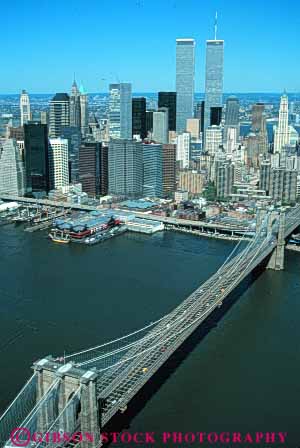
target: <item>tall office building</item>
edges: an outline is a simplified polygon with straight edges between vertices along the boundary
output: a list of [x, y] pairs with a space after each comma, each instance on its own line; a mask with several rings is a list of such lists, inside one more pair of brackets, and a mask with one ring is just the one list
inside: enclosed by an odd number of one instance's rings
[[174, 193], [176, 189], [176, 144], [164, 144], [163, 147], [163, 195], [168, 196]]
[[158, 108], [168, 108], [168, 125], [169, 131], [176, 131], [176, 92], [158, 92]]
[[163, 194], [163, 150], [161, 144], [145, 143], [143, 146], [143, 196], [160, 198]]
[[179, 163], [181, 169], [188, 168], [189, 168], [190, 159], [191, 147], [191, 136], [189, 132], [185, 132], [183, 133], [178, 135], [176, 140], [177, 146], [177, 150], [176, 159]]
[[168, 109], [166, 108], [161, 108], [157, 111], [153, 112], [153, 127], [152, 138], [155, 142], [164, 144], [168, 143]]
[[108, 160], [108, 171], [109, 175], [108, 179], [109, 189], [109, 193], [122, 196], [131, 197], [138, 197], [142, 196], [143, 186], [143, 148], [142, 143], [134, 140], [120, 139], [111, 139], [109, 143]]
[[84, 138], [88, 132], [88, 121], [89, 117], [88, 108], [88, 95], [84, 88], [82, 84], [81, 85], [79, 90], [80, 94], [80, 121], [81, 133]]
[[226, 104], [225, 122], [224, 131], [224, 139], [227, 143], [228, 138], [233, 135], [233, 129], [235, 129], [236, 139], [237, 140], [239, 136], [239, 110], [240, 106], [239, 99], [236, 97], [232, 96], [227, 99]]
[[222, 199], [229, 198], [232, 193], [234, 178], [234, 165], [229, 161], [224, 162], [216, 163], [216, 194], [218, 198]]
[[9, 139], [1, 143], [0, 141], [0, 194], [8, 194], [18, 196], [24, 196], [26, 182], [24, 165], [21, 159], [18, 146], [14, 139]]
[[223, 70], [224, 48], [224, 40], [217, 40], [217, 27], [215, 22], [215, 36], [214, 40], [206, 40], [206, 67], [205, 90], [205, 103], [204, 126], [204, 132], [210, 125], [219, 125], [221, 121], [223, 98]]
[[196, 103], [196, 105], [194, 113], [194, 118], [196, 118], [200, 119], [200, 132], [204, 133], [203, 132], [204, 128], [204, 119], [205, 105], [205, 101], [201, 101], [201, 102]]
[[81, 116], [80, 97], [80, 93], [76, 82], [74, 78], [74, 80], [72, 86], [70, 98], [70, 126], [72, 127], [76, 127], [80, 128], [81, 126]]
[[190, 132], [192, 140], [197, 141], [199, 141], [200, 136], [200, 132], [201, 120], [196, 118], [189, 118], [191, 119], [187, 119], [186, 129], [188, 133], [189, 132]]
[[146, 131], [148, 136], [148, 133], [152, 133], [153, 129], [153, 112], [156, 112], [153, 110], [147, 110], [146, 113]]
[[184, 132], [186, 129], [186, 120], [193, 117], [194, 109], [193, 111], [194, 99], [194, 83], [195, 61], [195, 43], [194, 39], [176, 39], [176, 91], [177, 95], [176, 104], [176, 130], [178, 134]]
[[220, 126], [211, 126], [206, 129], [205, 138], [205, 147], [206, 153], [207, 151], [209, 155], [214, 155], [219, 152], [220, 148], [222, 145], [222, 130]]
[[100, 164], [100, 195], [107, 195], [108, 191], [108, 146], [104, 146], [102, 142], [100, 150], [100, 156], [99, 160]]
[[100, 192], [100, 159], [101, 143], [97, 142], [85, 142], [80, 146], [79, 157], [79, 181], [82, 185], [82, 190], [86, 193], [91, 196], [97, 196]]
[[21, 122], [21, 126], [22, 126], [26, 123], [31, 120], [31, 116], [30, 103], [29, 96], [26, 90], [22, 90], [22, 92], [20, 98], [20, 108]]
[[69, 185], [69, 178], [68, 155], [68, 140], [60, 138], [50, 138], [49, 143], [49, 149], [48, 153], [49, 159], [49, 171], [50, 189], [59, 189]]
[[289, 136], [288, 113], [288, 98], [285, 93], [281, 98], [280, 104], [278, 125], [275, 129], [274, 140], [274, 152], [280, 152], [285, 145], [289, 144]]
[[108, 114], [109, 118], [109, 137], [119, 139], [132, 139], [132, 98], [131, 83], [120, 83], [118, 84], [109, 84], [109, 110]]
[[252, 121], [251, 130], [254, 132], [260, 132], [263, 127], [263, 122], [265, 106], [264, 103], [257, 103], [252, 106]]
[[81, 130], [80, 126], [68, 126], [61, 128], [61, 137], [68, 140], [68, 154], [69, 176], [69, 183], [75, 183], [79, 182], [79, 153], [82, 139]]
[[265, 107], [264, 103], [257, 103], [252, 106], [252, 120], [251, 131], [255, 134], [258, 147], [258, 151], [260, 155], [268, 151], [268, 138], [266, 122], [265, 111]]
[[277, 202], [285, 204], [291, 204], [295, 203], [297, 194], [297, 170], [289, 170], [282, 168], [275, 168], [271, 170], [270, 178], [269, 195]]
[[26, 192], [43, 192], [47, 193], [49, 190], [49, 168], [48, 145], [48, 128], [46, 124], [42, 124], [38, 121], [30, 121], [24, 125], [24, 132], [25, 136], [24, 140], [25, 146], [24, 156], [25, 160], [26, 176]]
[[61, 137], [61, 131], [62, 127], [70, 125], [70, 101], [68, 93], [57, 93], [50, 102], [49, 130], [49, 136], [52, 138]]
[[132, 101], [132, 136], [137, 135], [139, 135], [141, 139], [145, 139], [147, 135], [146, 126], [146, 98], [142, 97], [138, 98], [133, 98]]

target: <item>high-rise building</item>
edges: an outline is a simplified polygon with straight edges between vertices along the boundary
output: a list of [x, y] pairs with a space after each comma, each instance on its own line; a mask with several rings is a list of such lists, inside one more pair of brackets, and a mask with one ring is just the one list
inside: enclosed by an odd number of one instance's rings
[[25, 149], [24, 153], [26, 173], [26, 192], [43, 192], [47, 193], [49, 190], [49, 176], [48, 135], [48, 128], [46, 124], [42, 124], [38, 121], [28, 121], [24, 126], [24, 132], [25, 136], [24, 140], [25, 144]]
[[147, 135], [146, 126], [146, 99], [145, 97], [141, 97], [139, 98], [133, 98], [132, 101], [132, 136], [139, 135], [141, 139], [145, 139]]
[[255, 132], [259, 132], [263, 127], [263, 120], [265, 107], [264, 103], [257, 103], [252, 106], [252, 120], [251, 131]]
[[191, 135], [192, 140], [199, 141], [200, 135], [200, 119], [194, 118], [189, 118], [191, 119], [187, 119], [186, 129], [188, 133], [189, 131]]
[[146, 113], [146, 131], [148, 136], [148, 133], [152, 133], [153, 129], [153, 114], [154, 110], [147, 110]]
[[81, 130], [80, 126], [68, 126], [61, 128], [61, 137], [68, 140], [68, 153], [69, 175], [69, 183], [75, 183], [79, 182], [79, 153], [82, 139]]
[[266, 161], [262, 161], [260, 165], [260, 179], [259, 183], [260, 189], [265, 191], [267, 196], [268, 195], [269, 195], [270, 182], [271, 170], [271, 164], [269, 160], [264, 160]]
[[49, 143], [49, 149], [48, 153], [49, 159], [49, 171], [50, 185], [50, 189], [59, 189], [69, 185], [69, 178], [68, 155], [68, 140], [60, 138], [50, 138]]
[[22, 90], [22, 92], [20, 98], [20, 108], [21, 122], [21, 126], [22, 126], [26, 123], [31, 120], [30, 102], [28, 92], [27, 94], [26, 90]]
[[234, 166], [230, 161], [224, 162], [216, 163], [216, 194], [218, 198], [223, 199], [229, 198], [232, 193], [233, 184], [234, 180]]
[[70, 126], [72, 127], [76, 127], [80, 128], [81, 126], [81, 114], [80, 97], [80, 93], [76, 83], [75, 78], [72, 85], [72, 86], [70, 98]]
[[46, 111], [41, 111], [40, 114], [40, 121], [43, 125], [44, 124], [48, 125], [49, 123], [49, 119], [48, 112]]
[[147, 144], [143, 144], [143, 196], [160, 198], [163, 194], [163, 150], [161, 144], [145, 143]]
[[275, 127], [274, 142], [274, 152], [281, 152], [283, 146], [289, 143], [289, 136], [288, 113], [288, 98], [286, 94], [281, 96], [279, 114], [278, 126]]
[[176, 144], [164, 144], [163, 147], [163, 195], [166, 196], [170, 195], [174, 193], [176, 189]]
[[266, 123], [265, 112], [265, 107], [264, 103], [257, 103], [252, 106], [252, 122], [251, 131], [255, 134], [258, 147], [258, 152], [261, 154], [268, 152], [268, 137]]
[[181, 169], [188, 168], [189, 168], [191, 147], [190, 149], [191, 141], [191, 135], [188, 131], [178, 135], [176, 140], [177, 146], [176, 160], [178, 161]]
[[101, 144], [100, 153], [100, 195], [107, 195], [108, 191], [108, 146], [103, 146], [105, 145]]
[[205, 138], [205, 150], [211, 155], [213, 155], [217, 153], [222, 145], [222, 130], [220, 126], [211, 126], [206, 129]]
[[118, 84], [110, 84], [109, 87], [109, 134], [110, 138], [123, 139], [132, 139], [132, 98], [131, 83], [120, 83]]
[[269, 195], [272, 197], [274, 201], [279, 202], [285, 204], [291, 204], [295, 203], [297, 194], [297, 170], [289, 170], [282, 168], [275, 168], [271, 170], [269, 191]]
[[88, 108], [88, 95], [84, 88], [82, 84], [81, 85], [79, 90], [80, 94], [80, 121], [81, 133], [84, 138], [88, 132], [88, 121], [89, 117]]
[[61, 131], [62, 127], [69, 126], [70, 124], [70, 106], [69, 95], [66, 93], [57, 93], [50, 102], [49, 130], [49, 136], [52, 138], [61, 137]]
[[201, 101], [201, 102], [196, 103], [196, 107], [194, 113], [194, 118], [196, 118], [200, 119], [200, 132], [204, 133], [203, 132], [204, 128], [204, 119], [205, 105], [205, 101]]
[[178, 134], [184, 132], [186, 129], [186, 120], [193, 117], [194, 91], [195, 54], [195, 39], [176, 39], [176, 91], [177, 95], [176, 104], [176, 130]]
[[153, 112], [153, 127], [152, 138], [155, 142], [164, 144], [168, 143], [168, 109], [166, 108], [161, 108], [157, 111]]
[[215, 40], [207, 40], [206, 45], [206, 67], [205, 90], [205, 103], [204, 126], [204, 132], [210, 125], [219, 125], [221, 121], [223, 98], [223, 70], [224, 48], [224, 40], [217, 40], [215, 35]]
[[201, 173], [196, 170], [191, 170], [187, 169], [185, 170], [181, 170], [179, 173], [179, 189], [184, 191], [188, 191], [191, 195], [203, 193], [202, 192], [204, 187], [205, 175]]
[[17, 196], [24, 196], [26, 183], [25, 176], [25, 171], [23, 162], [22, 162], [18, 146], [14, 139], [8, 139], [1, 143], [0, 141], [0, 194], [7, 194]]
[[85, 142], [80, 146], [79, 157], [79, 181], [82, 185], [82, 190], [86, 193], [91, 196], [95, 196], [100, 194], [100, 159], [101, 143], [97, 142]]
[[143, 189], [143, 148], [142, 143], [134, 140], [118, 139], [112, 139], [109, 143], [108, 159], [109, 187], [109, 193], [121, 196], [132, 197], [141, 197]]
[[158, 92], [158, 108], [168, 108], [168, 125], [169, 131], [176, 131], [176, 92]]
[[237, 127], [239, 124], [239, 109], [240, 105], [239, 100], [237, 97], [231, 96], [227, 99], [226, 103], [225, 124], [225, 126], [233, 127]]

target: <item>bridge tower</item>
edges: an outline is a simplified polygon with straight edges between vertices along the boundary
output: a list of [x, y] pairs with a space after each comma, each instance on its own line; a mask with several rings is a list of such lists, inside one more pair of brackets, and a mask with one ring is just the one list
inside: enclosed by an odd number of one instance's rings
[[[35, 363], [33, 367], [38, 376], [37, 387], [37, 400], [41, 399], [53, 383], [58, 379], [60, 380], [57, 399], [54, 404], [51, 399], [44, 407], [38, 418], [38, 426], [37, 430], [42, 433], [45, 433], [58, 415], [62, 413], [62, 415], [59, 429], [69, 433], [80, 431], [83, 435], [83, 439], [80, 445], [81, 448], [96, 448], [100, 446], [100, 420], [96, 388], [97, 372], [93, 370], [85, 370], [75, 367], [72, 362], [62, 365], [49, 356]], [[91, 434], [93, 437], [93, 441], [87, 440], [84, 434]], [[70, 405], [66, 412], [62, 412], [66, 407], [69, 401]], [[80, 387], [80, 394], [73, 397]], [[57, 432], [57, 429], [52, 430]]]
[[283, 208], [280, 212], [275, 212], [277, 211], [272, 212], [269, 218], [268, 228], [268, 232], [272, 232], [273, 230], [274, 221], [277, 220], [278, 224], [276, 227], [277, 229], [277, 245], [272, 254], [267, 266], [267, 269], [280, 270], [284, 270], [284, 263], [285, 241], [285, 212]]

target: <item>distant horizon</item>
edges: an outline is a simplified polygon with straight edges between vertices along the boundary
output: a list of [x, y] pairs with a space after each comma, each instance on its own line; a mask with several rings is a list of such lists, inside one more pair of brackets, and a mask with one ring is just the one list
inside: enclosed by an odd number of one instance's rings
[[[278, 95], [282, 95], [285, 91], [230, 91], [226, 92], [223, 92], [223, 95], [233, 95], [231, 94], [239, 95], [254, 94], [271, 95], [273, 94]], [[54, 95], [57, 93], [69, 93], [71, 89], [67, 91], [61, 90], [50, 92], [31, 92], [25, 89], [29, 96], [32, 95]], [[140, 91], [132, 92], [132, 95], [141, 94], [158, 94], [158, 92], [167, 92], [171, 91], [175, 92], [175, 90], [160, 90], [158, 91]], [[20, 96], [22, 88], [19, 93], [14, 92], [6, 93], [0, 93], [0, 96]], [[88, 92], [87, 95], [109, 95], [109, 91], [99, 92]], [[289, 95], [300, 95], [300, 91], [291, 92], [287, 91], [286, 94]], [[194, 92], [194, 95], [205, 95], [205, 92], [199, 92]]]

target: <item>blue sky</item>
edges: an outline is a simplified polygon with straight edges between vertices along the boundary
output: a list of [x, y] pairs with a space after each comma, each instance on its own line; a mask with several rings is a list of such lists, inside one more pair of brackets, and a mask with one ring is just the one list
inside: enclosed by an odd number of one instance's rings
[[89, 92], [107, 91], [108, 83], [117, 81], [132, 82], [134, 92], [144, 92], [175, 89], [175, 39], [179, 37], [191, 37], [196, 39], [196, 91], [204, 91], [205, 53], [205, 40], [213, 37], [214, 14], [218, 10], [219, 24], [218, 37], [225, 40], [224, 92], [281, 92], [285, 87], [288, 92], [300, 92], [300, 2], [295, 0], [90, 0], [16, 0], [12, 2], [3, 1], [0, 10], [1, 16], [0, 93], [18, 93], [23, 87], [31, 93], [42, 93], [60, 91], [69, 91], [74, 71], [79, 82], [81, 79]]

